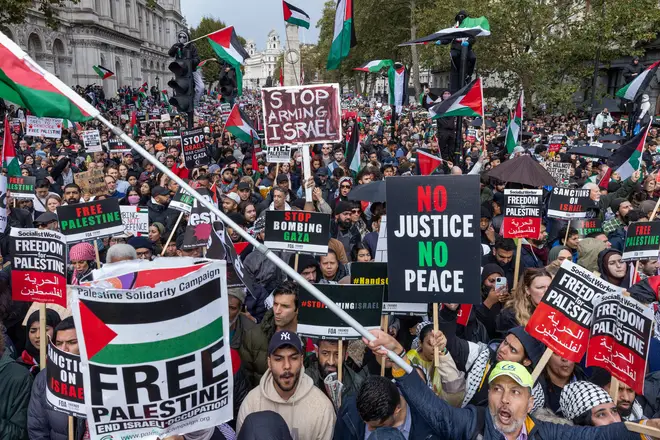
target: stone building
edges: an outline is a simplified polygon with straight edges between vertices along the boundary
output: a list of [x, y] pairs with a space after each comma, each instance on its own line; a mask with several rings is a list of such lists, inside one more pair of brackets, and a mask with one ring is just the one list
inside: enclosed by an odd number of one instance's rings
[[[145, 0], [81, 0], [76, 4], [66, 2], [66, 6], [59, 10], [59, 27], [55, 30], [46, 26], [43, 15], [38, 8], [37, 0], [29, 10], [24, 24], [8, 26], [5, 32], [37, 62], [69, 85], [85, 85], [102, 82], [106, 96], [113, 96], [118, 88], [124, 85], [137, 87], [145, 82], [163, 88], [172, 75], [167, 68], [170, 61], [167, 51], [176, 40], [176, 33], [185, 26], [180, 6], [181, 0], [158, 0], [155, 8], [147, 8]], [[99, 64], [114, 72], [115, 76], [102, 81], [91, 67]]]
[[265, 49], [259, 52], [256, 45], [253, 40], [248, 40], [245, 48], [250, 56], [245, 63], [245, 69], [243, 79], [243, 88], [247, 90], [253, 89], [258, 89], [264, 86], [268, 77], [272, 77], [273, 85], [278, 85], [279, 77], [279, 70], [276, 69], [277, 60], [284, 50], [280, 42], [280, 38], [278, 34], [275, 30], [271, 30], [268, 35]]

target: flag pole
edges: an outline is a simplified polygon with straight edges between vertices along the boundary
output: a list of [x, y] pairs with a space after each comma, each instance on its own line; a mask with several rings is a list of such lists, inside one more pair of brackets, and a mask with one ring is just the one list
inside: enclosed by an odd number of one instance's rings
[[[202, 197], [199, 193], [142, 147], [120, 129], [98, 113], [95, 117], [115, 134], [126, 142], [134, 150], [150, 162], [158, 169], [177, 183], [182, 188], [188, 192], [204, 206], [216, 215], [226, 226], [233, 229], [257, 250], [270, 260], [288, 276], [324, 304], [341, 319], [356, 330], [363, 337], [369, 341], [376, 340], [375, 336], [368, 332], [361, 324], [339, 307], [318, 289], [282, 260], [266, 246], [259, 242], [246, 231], [229, 218], [210, 201]], [[387, 350], [387, 356], [396, 364], [408, 373], [412, 373], [412, 367], [408, 364], [394, 352]]]

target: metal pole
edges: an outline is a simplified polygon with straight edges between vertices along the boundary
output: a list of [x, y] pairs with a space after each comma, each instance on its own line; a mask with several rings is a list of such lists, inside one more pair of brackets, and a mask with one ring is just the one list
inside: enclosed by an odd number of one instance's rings
[[[376, 338], [353, 318], [345, 312], [313, 285], [282, 260], [267, 247], [256, 240], [246, 231], [235, 223], [229, 218], [212, 203], [200, 195], [189, 185], [122, 131], [99, 114], [95, 117], [110, 129], [114, 134], [122, 139], [136, 151], [150, 162], [157, 168], [177, 183], [194, 197], [204, 206], [216, 215], [227, 227], [231, 227], [257, 250], [263, 254], [287, 275], [324, 304], [341, 319], [356, 330], [369, 342]], [[412, 367], [396, 354], [388, 350], [387, 356], [396, 364], [408, 373], [412, 373]]]
[[[464, 154], [462, 144], [463, 118], [457, 116], [455, 145], [455, 165], [464, 162]], [[467, 66], [468, 44], [467, 40], [461, 43], [461, 62], [459, 72], [459, 82], [460, 88], [458, 89], [465, 87], [465, 74]], [[485, 121], [481, 122], [485, 124]]]
[[[592, 81], [591, 94], [591, 104], [590, 117], [592, 124], [594, 121], [595, 95], [597, 84], [599, 67], [600, 63], [601, 48], [602, 32], [602, 25], [598, 40], [594, 63], [594, 69]], [[605, 0], [603, 0], [602, 5], [601, 15], [601, 19], [604, 18], [605, 12]]]

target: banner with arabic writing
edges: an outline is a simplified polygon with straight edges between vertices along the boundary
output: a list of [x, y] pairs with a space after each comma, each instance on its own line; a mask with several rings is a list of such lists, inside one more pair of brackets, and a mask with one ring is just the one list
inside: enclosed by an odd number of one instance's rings
[[64, 235], [56, 231], [46, 230], [12, 228], [10, 233], [12, 297], [13, 301], [21, 301], [47, 303], [54, 303], [66, 308], [67, 304], [66, 290], [66, 243]]
[[587, 349], [592, 318], [594, 307], [605, 293], [616, 293], [621, 294], [621, 289], [601, 279], [582, 267], [565, 260], [531, 317], [525, 328], [528, 333], [543, 343], [555, 353], [568, 360], [575, 362], [580, 362]]
[[586, 360], [586, 365], [604, 368], [626, 385], [634, 389], [637, 394], [643, 394], [644, 380], [651, 331], [654, 318], [652, 309], [630, 297], [623, 296], [618, 293], [603, 295], [599, 304], [595, 306]]
[[501, 232], [504, 238], [527, 238], [536, 239], [540, 236], [541, 226], [542, 202], [543, 190], [523, 189], [518, 190], [514, 189], [505, 189], [504, 193], [505, 199], [503, 214], [504, 215]]

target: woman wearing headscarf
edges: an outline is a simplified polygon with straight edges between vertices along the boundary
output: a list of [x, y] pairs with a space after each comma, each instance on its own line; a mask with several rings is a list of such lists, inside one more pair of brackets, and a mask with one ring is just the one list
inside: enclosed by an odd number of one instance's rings
[[548, 256], [548, 265], [544, 268], [554, 277], [564, 260], [572, 258], [572, 252], [566, 247], [561, 245], [557, 245], [550, 249]]
[[622, 288], [626, 288], [630, 287], [630, 268], [628, 264], [622, 261], [622, 253], [616, 249], [610, 248], [600, 252], [598, 256], [598, 269], [601, 275], [601, 278], [610, 283]]
[[95, 250], [92, 244], [88, 243], [79, 243], [70, 248], [69, 257], [72, 268], [68, 274], [68, 284], [75, 285], [79, 285], [82, 278], [88, 275], [92, 270], [96, 268], [95, 259]]
[[[47, 341], [41, 341], [39, 311], [37, 310], [30, 315], [26, 324], [26, 347], [17, 361], [28, 368], [33, 376], [36, 376], [40, 369], [39, 365], [40, 355], [40, 349], [47, 346]], [[46, 334], [48, 339], [52, 338], [54, 329], [61, 320], [58, 313], [51, 309], [46, 309]]]

